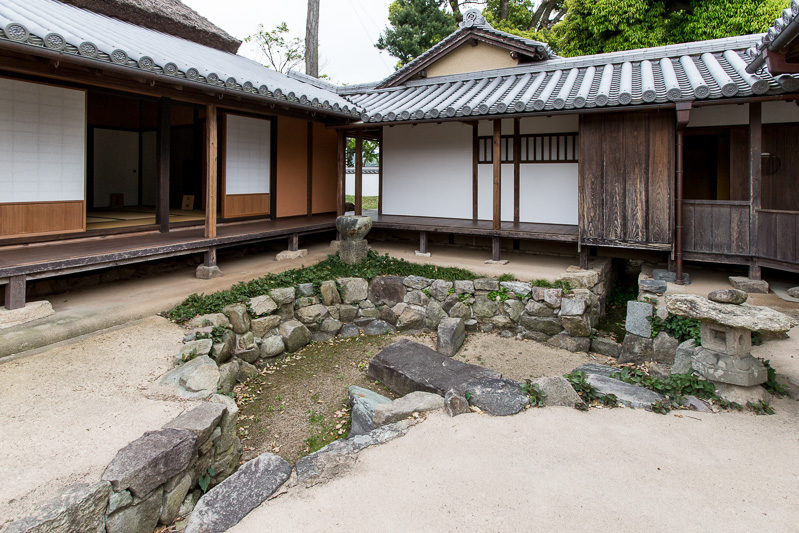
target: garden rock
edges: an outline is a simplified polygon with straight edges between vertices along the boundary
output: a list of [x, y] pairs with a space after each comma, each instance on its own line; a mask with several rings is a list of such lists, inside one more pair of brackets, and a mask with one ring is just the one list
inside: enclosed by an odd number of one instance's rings
[[529, 404], [529, 397], [522, 392], [520, 382], [514, 380], [497, 378], [475, 380], [467, 384], [465, 390], [465, 395], [470, 405], [477, 407], [484, 412], [494, 416], [505, 416], [517, 414]]
[[450, 294], [450, 290], [454, 288], [453, 282], [442, 280], [434, 280], [429, 289], [429, 293], [431, 297], [436, 299], [442, 301]]
[[[660, 280], [673, 283], [676, 282], [676, 272], [673, 272], [666, 269], [653, 269], [651, 275], [652, 278], [656, 280]], [[690, 277], [688, 273], [683, 273], [683, 284], [690, 284]]]
[[618, 359], [621, 353], [622, 345], [611, 339], [604, 337], [596, 337], [591, 340], [591, 351], [612, 358]]
[[249, 299], [249, 305], [255, 315], [260, 316], [268, 315], [277, 310], [278, 306], [273, 299], [266, 295], [262, 295]]
[[157, 431], [148, 432], [118, 451], [115, 457], [106, 468], [102, 479], [111, 483], [114, 491], [129, 490], [136, 498], [145, 496], [168, 480], [186, 469], [194, 456], [197, 437], [190, 431], [178, 429], [164, 429]]
[[330, 334], [336, 336], [341, 329], [343, 325], [340, 321], [333, 318], [328, 317], [321, 323], [320, 328], [320, 332]]
[[435, 300], [431, 300], [427, 306], [425, 316], [425, 327], [428, 329], [433, 330], [437, 329], [442, 320], [448, 317], [447, 313], [443, 309], [441, 305]]
[[278, 328], [281, 322], [281, 315], [273, 315], [265, 317], [253, 319], [251, 322], [251, 331], [255, 337], [263, 338], [272, 330]]
[[389, 306], [384, 306], [379, 309], [379, 317], [380, 319], [393, 325], [395, 325], [398, 317]]
[[239, 360], [239, 370], [237, 374], [237, 382], [243, 383], [247, 381], [260, 375], [258, 368], [251, 364], [245, 361]]
[[375, 407], [373, 419], [374, 426], [377, 427], [397, 422], [409, 417], [414, 413], [421, 413], [438, 410], [444, 408], [444, 398], [437, 394], [417, 391], [406, 395], [389, 403], [381, 403]]
[[313, 296], [315, 293], [314, 283], [303, 283], [297, 285], [296, 289], [300, 296], [304, 297]]
[[219, 366], [219, 372], [220, 376], [218, 381], [217, 390], [222, 393], [225, 394], [232, 392], [237, 380], [237, 376], [239, 369], [239, 362], [235, 359]]
[[420, 329], [424, 326], [425, 314], [425, 309], [417, 306], [407, 305], [398, 317], [396, 326], [397, 330], [402, 331], [414, 329]]
[[414, 290], [407, 293], [406, 294], [403, 301], [408, 304], [423, 306], [425, 306], [429, 303], [430, 299], [422, 291]]
[[225, 410], [219, 423], [219, 427], [222, 434], [220, 439], [217, 443], [218, 450], [227, 450], [239, 440], [236, 434], [236, 424], [239, 411], [238, 406], [232, 398], [219, 394], [213, 396], [207, 401], [224, 406]]
[[169, 387], [174, 393], [183, 398], [190, 399], [204, 399], [216, 392], [216, 388], [219, 381], [220, 374], [216, 363], [207, 356], [200, 356], [167, 372], [158, 382], [163, 386]]
[[269, 292], [269, 295], [279, 306], [284, 307], [290, 304], [293, 306], [295, 298], [295, 287], [288, 287], [282, 288], [274, 289]]
[[466, 294], [473, 294], [475, 290], [475, 286], [473, 281], [467, 280], [455, 280], [454, 283], [455, 295]]
[[311, 336], [312, 342], [327, 342], [333, 339], [335, 335], [328, 333], [320, 331], [314, 331]]
[[653, 339], [642, 337], [628, 332], [623, 342], [621, 355], [618, 360], [618, 364], [635, 363], [639, 363], [645, 361], [652, 361], [654, 357]]
[[459, 318], [444, 318], [439, 324], [437, 330], [437, 352], [447, 357], [453, 357], [461, 347], [465, 339], [465, 327], [463, 319]]
[[510, 318], [501, 315], [497, 315], [490, 319], [490, 323], [497, 328], [501, 330], [506, 329], [510, 329], [515, 328], [515, 324]]
[[590, 337], [592, 330], [590, 317], [583, 315], [579, 316], [565, 316], [561, 317], [561, 322], [567, 333], [573, 337]]
[[478, 324], [477, 320], [469, 318], [464, 320], [464, 323], [466, 331], [472, 332], [477, 330], [477, 326]]
[[477, 295], [474, 303], [472, 306], [472, 311], [475, 317], [488, 318], [495, 316], [497, 313], [497, 302], [492, 300], [488, 299], [487, 295]]
[[406, 294], [406, 288], [404, 284], [404, 278], [399, 276], [380, 276], [373, 279], [369, 285], [368, 293], [369, 299], [374, 305], [386, 305], [392, 307], [398, 303], [403, 302]]
[[466, 383], [475, 379], [502, 377], [499, 373], [477, 366], [446, 357], [425, 346], [406, 339], [402, 339], [391, 344], [371, 359], [368, 370], [368, 376], [377, 380], [396, 393], [404, 395], [414, 391], [424, 391], [443, 395], [450, 389], [461, 391]]
[[182, 429], [192, 432], [197, 438], [197, 445], [204, 443], [209, 437], [218, 424], [225, 412], [225, 407], [219, 404], [206, 402], [180, 415], [164, 425], [163, 428]]
[[105, 512], [111, 490], [110, 483], [102, 481], [91, 485], [77, 484], [67, 487], [58, 496], [42, 505], [38, 506], [30, 516], [11, 524], [3, 529], [3, 533], [26, 533], [30, 532], [43, 533], [70, 533], [74, 532], [99, 533], [105, 533]]
[[319, 298], [315, 296], [303, 296], [296, 299], [294, 306], [297, 310], [313, 305], [320, 304]]
[[671, 366], [674, 363], [677, 349], [679, 345], [679, 341], [662, 330], [655, 338], [653, 342], [654, 361]]
[[543, 301], [548, 305], [553, 308], [560, 308], [562, 300], [563, 293], [562, 289], [548, 288], [543, 290]]
[[260, 355], [260, 351], [257, 347], [253, 346], [252, 348], [235, 352], [236, 358], [245, 363], [254, 363], [258, 359]]
[[499, 290], [499, 283], [496, 279], [486, 278], [481, 278], [473, 281], [474, 286], [475, 290], [488, 291], [495, 291]]
[[356, 317], [358, 312], [358, 308], [354, 306], [346, 304], [342, 304], [338, 306], [339, 314], [339, 320], [344, 323], [353, 322]]
[[380, 313], [376, 308], [363, 308], [358, 310], [358, 316], [362, 318], [377, 319]]
[[360, 334], [360, 330], [358, 326], [354, 324], [351, 323], [343, 325], [340, 333], [340, 337], [345, 339], [350, 338], [356, 337]]
[[450, 317], [455, 318], [461, 318], [466, 319], [471, 318], [472, 314], [472, 309], [468, 306], [462, 302], [456, 302], [452, 307], [449, 312]]
[[328, 280], [322, 282], [320, 285], [320, 292], [323, 305], [330, 306], [338, 304], [342, 301], [341, 300], [335, 280]]
[[327, 307], [321, 304], [316, 304], [299, 309], [296, 314], [297, 318], [304, 324], [319, 324], [329, 315]]
[[740, 277], [732, 276], [728, 278], [730, 283], [735, 289], [741, 290], [747, 293], [754, 293], [767, 294], [769, 291], [769, 284], [764, 280], [755, 280], [745, 277]]
[[685, 397], [683, 404], [685, 406], [690, 410], [699, 412], [708, 413], [712, 412], [712, 411], [706, 402], [692, 395], [690, 395]]
[[616, 396], [619, 402], [629, 407], [640, 408], [647, 408], [656, 402], [665, 400], [663, 396], [655, 392], [645, 388], [629, 384], [613, 378], [595, 374], [588, 374], [585, 379], [589, 384], [596, 388], [599, 393], [603, 395], [612, 394]]
[[771, 401], [771, 395], [761, 386], [742, 386], [724, 383], [714, 383], [716, 390], [716, 394], [729, 402], [733, 402], [745, 407], [748, 402], [758, 403], [761, 402], [767, 403]]
[[549, 346], [566, 350], [574, 353], [581, 352], [586, 352], [590, 349], [591, 341], [590, 337], [577, 337], [570, 335], [565, 331], [560, 333], [549, 338], [546, 342]]
[[550, 336], [544, 333], [536, 331], [528, 331], [520, 327], [521, 333], [523, 339], [530, 340], [541, 343], [545, 343], [549, 340]]
[[639, 289], [644, 292], [651, 293], [659, 295], [663, 295], [667, 289], [667, 283], [666, 281], [651, 279], [644, 279], [639, 281]]
[[519, 322], [521, 315], [525, 308], [524, 303], [519, 300], [506, 300], [503, 304], [503, 308], [508, 318], [515, 323]]
[[531, 285], [528, 283], [516, 281], [509, 281], [507, 282], [501, 282], [500, 286], [504, 288], [509, 292], [514, 293], [517, 297], [522, 298], [530, 294], [531, 292]]
[[464, 395], [453, 389], [449, 389], [445, 395], [444, 400], [444, 411], [451, 417], [459, 416], [459, 415], [471, 413], [470, 407]]
[[603, 365], [595, 364], [587, 364], [579, 367], [573, 370], [573, 372], [581, 372], [587, 375], [590, 374], [600, 375], [602, 376], [609, 377], [613, 374], [621, 372], [619, 368]]
[[568, 316], [580, 316], [584, 314], [586, 310], [586, 300], [572, 297], [566, 297], [562, 299], [560, 314], [561, 317]]
[[183, 345], [180, 352], [180, 359], [187, 359], [196, 356], [200, 356], [209, 355], [213, 347], [213, 343], [212, 339], [201, 339], [188, 342]]
[[290, 320], [280, 324], [279, 331], [284, 342], [287, 352], [291, 353], [296, 351], [308, 344], [311, 340], [311, 334], [307, 327], [297, 320]]
[[799, 323], [793, 318], [769, 308], [745, 304], [738, 305], [720, 304], [699, 296], [687, 294], [677, 294], [666, 297], [667, 310], [671, 313], [677, 315], [730, 327], [747, 329], [751, 331], [762, 331], [774, 333], [784, 333], [788, 331]]
[[543, 333], [549, 336], [559, 334], [563, 329], [562, 321], [557, 318], [538, 317], [522, 316], [520, 320], [520, 325], [529, 331], [535, 331]]
[[568, 381], [564, 377], [558, 376], [553, 377], [542, 377], [531, 380], [531, 384], [537, 385], [541, 391], [545, 396], [544, 403], [547, 407], [555, 406], [572, 407], [583, 403], [583, 401]]
[[627, 311], [625, 324], [625, 328], [627, 332], [637, 336], [647, 338], [651, 337], [651, 324], [650, 319], [653, 313], [653, 306], [647, 302], [627, 301]]
[[418, 276], [413, 275], [405, 278], [403, 284], [407, 287], [414, 289], [420, 290], [426, 288], [430, 286], [433, 280], [426, 278]]
[[270, 453], [265, 453], [242, 465], [236, 472], [205, 494], [199, 501], [190, 515], [185, 529], [185, 533], [220, 533], [226, 531], [239, 522], [250, 512], [262, 503], [278, 489], [288, 478], [292, 469], [287, 461]]
[[557, 311], [551, 307], [545, 304], [535, 300], [531, 299], [527, 304], [525, 308], [525, 312], [530, 316], [537, 317], [557, 317]]
[[352, 407], [351, 422], [350, 432], [348, 438], [366, 434], [375, 429], [375, 425], [373, 421], [375, 410], [378, 405], [391, 403], [391, 399], [370, 390], [355, 386], [350, 386], [348, 389], [349, 400]]
[[356, 303], [366, 299], [368, 295], [368, 285], [365, 279], [354, 277], [348, 278], [340, 278], [337, 280], [341, 288], [341, 295], [342, 301], [346, 304]]
[[696, 352], [695, 342], [693, 339], [689, 339], [678, 345], [675, 354], [675, 358], [671, 368], [671, 374], [691, 374], [693, 371], [692, 360]]
[[796, 287], [788, 288], [787, 292], [790, 297], [795, 298], [799, 298], [799, 286]]
[[708, 299], [717, 303], [741, 305], [746, 302], [749, 294], [744, 291], [736, 289], [723, 289], [713, 291], [708, 295]]
[[278, 356], [285, 351], [285, 345], [282, 336], [278, 335], [271, 335], [262, 339], [262, 343], [260, 349], [260, 354], [261, 358], [270, 358]]
[[195, 317], [188, 322], [188, 327], [193, 329], [202, 327], [211, 326], [211, 327], [218, 326], [224, 327], [229, 325], [230, 323], [227, 317], [222, 313], [213, 313]]
[[575, 289], [592, 289], [599, 281], [599, 272], [595, 270], [583, 270], [578, 268], [576, 269], [570, 267], [562, 278], [563, 282], [568, 282], [571, 287]]
[[364, 333], [368, 336], [376, 336], [396, 333], [396, 328], [389, 323], [381, 320], [374, 320], [366, 325], [364, 329]]
[[106, 533], [133, 533], [154, 530], [159, 520], [161, 512], [163, 493], [163, 488], [159, 487], [142, 500], [135, 505], [117, 511], [106, 518]]
[[223, 308], [223, 312], [228, 316], [233, 331], [238, 334], [243, 334], [250, 330], [250, 317], [244, 304], [232, 304]]
[[664, 380], [668, 379], [670, 375], [670, 371], [669, 367], [662, 365], [658, 363], [652, 363], [649, 367], [649, 375], [654, 378]]
[[181, 506], [187, 495], [192, 484], [192, 476], [187, 473], [181, 479], [175, 487], [164, 493], [163, 498], [160, 515], [158, 522], [165, 525], [171, 524], [178, 515]]

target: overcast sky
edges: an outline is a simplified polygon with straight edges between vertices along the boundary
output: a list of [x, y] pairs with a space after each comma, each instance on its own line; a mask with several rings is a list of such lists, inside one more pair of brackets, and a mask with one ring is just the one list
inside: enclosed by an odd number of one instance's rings
[[[388, 7], [393, 0], [321, 0], [319, 32], [320, 48], [320, 73], [329, 75], [335, 83], [360, 83], [380, 80], [392, 72], [396, 59], [374, 47], [375, 42], [388, 23]], [[286, 22], [292, 35], [304, 39], [307, 4], [302, 0], [183, 0], [184, 3], [235, 37], [241, 39], [256, 32], [260, 23], [267, 29], [272, 29], [282, 22]], [[261, 60], [254, 46], [244, 43], [239, 53], [253, 59]]]

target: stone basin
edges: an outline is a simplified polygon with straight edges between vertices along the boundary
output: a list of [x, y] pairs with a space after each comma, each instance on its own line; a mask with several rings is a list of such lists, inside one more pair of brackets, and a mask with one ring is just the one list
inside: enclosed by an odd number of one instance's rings
[[776, 333], [785, 333], [799, 324], [796, 320], [789, 316], [766, 307], [744, 304], [737, 305], [717, 303], [700, 296], [687, 294], [678, 294], [665, 297], [667, 309], [672, 314], [698, 320], [704, 322], [709, 322], [733, 328], [740, 328], [749, 330]]
[[336, 228], [345, 241], [353, 241], [362, 240], [370, 230], [373, 222], [371, 218], [367, 216], [341, 216], [336, 219]]

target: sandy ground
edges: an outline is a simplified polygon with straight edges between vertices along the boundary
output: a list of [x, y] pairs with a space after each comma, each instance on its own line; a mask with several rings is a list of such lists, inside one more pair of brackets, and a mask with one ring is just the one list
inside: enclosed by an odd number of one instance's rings
[[33, 355], [0, 365], [0, 480], [0, 524], [26, 515], [39, 502], [47, 500], [63, 488], [77, 482], [94, 482], [99, 480], [106, 466], [120, 449], [147, 431], [157, 429], [193, 404], [182, 400], [147, 397], [145, 389], [159, 376], [172, 367], [171, 362], [181, 345], [183, 334], [180, 328], [160, 317], [152, 317], [142, 321], [99, 334], [90, 338], [42, 350]]

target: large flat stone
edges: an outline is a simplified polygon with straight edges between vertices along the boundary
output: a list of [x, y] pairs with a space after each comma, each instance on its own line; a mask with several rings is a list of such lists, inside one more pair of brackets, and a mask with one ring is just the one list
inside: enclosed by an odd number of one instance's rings
[[377, 427], [393, 423], [407, 418], [416, 412], [420, 413], [438, 410], [444, 408], [444, 398], [437, 394], [418, 391], [413, 392], [395, 400], [377, 405], [374, 410], [373, 417], [374, 426]]
[[375, 410], [381, 404], [390, 404], [392, 400], [373, 391], [355, 386], [348, 387], [348, 395], [350, 403], [352, 407], [351, 422], [349, 437], [352, 437], [365, 434], [375, 429], [375, 425], [373, 421]]
[[570, 407], [583, 403], [583, 401], [568, 381], [564, 377], [558, 376], [552, 377], [542, 377], [531, 380], [531, 383], [538, 386], [541, 391], [545, 396], [544, 403], [547, 407], [557, 406]]
[[376, 305], [386, 305], [391, 307], [403, 301], [406, 294], [406, 288], [404, 284], [405, 277], [397, 276], [380, 276], [373, 279], [369, 284], [368, 293], [369, 300]]
[[91, 485], [81, 484], [72, 485], [61, 492], [59, 496], [48, 502], [37, 507], [36, 511], [28, 517], [13, 523], [3, 529], [3, 533], [71, 533], [75, 532], [96, 533], [105, 533], [105, 513], [111, 491], [111, 486], [106, 480]]
[[121, 449], [105, 470], [102, 479], [111, 483], [114, 491], [129, 490], [134, 496], [143, 497], [168, 480], [186, 469], [196, 452], [197, 436], [190, 431], [175, 429], [163, 429], [158, 431], [148, 432]]
[[605, 365], [595, 364], [590, 363], [579, 367], [574, 369], [573, 372], [582, 372], [587, 375], [592, 374], [608, 377], [612, 374], [621, 372], [621, 369]]
[[24, 307], [12, 310], [8, 310], [4, 307], [0, 307], [0, 329], [8, 328], [48, 317], [55, 313], [49, 301], [27, 302]]
[[647, 338], [651, 337], [651, 324], [649, 320], [653, 313], [653, 306], [647, 302], [629, 301], [627, 304], [627, 311], [625, 323], [625, 328], [627, 332], [642, 337]]
[[270, 453], [265, 453], [244, 464], [232, 475], [213, 488], [200, 499], [190, 515], [185, 529], [185, 533], [220, 533], [226, 531], [241, 521], [245, 516], [269, 497], [288, 479], [292, 469], [290, 464], [283, 459]]
[[499, 373], [474, 365], [464, 363], [444, 356], [425, 346], [406, 339], [402, 339], [390, 345], [373, 357], [369, 364], [368, 375], [382, 382], [386, 387], [399, 394], [403, 395], [416, 391], [432, 392], [443, 396], [451, 387], [461, 392], [468, 381], [484, 378], [501, 378]]
[[769, 308], [747, 304], [736, 305], [716, 303], [700, 296], [688, 294], [674, 294], [666, 297], [667, 308], [670, 313], [706, 322], [710, 322], [730, 327], [747, 329], [751, 331], [762, 331], [776, 333], [784, 333], [799, 324], [794, 318]]
[[769, 284], [764, 280], [754, 280], [746, 277], [730, 276], [729, 281], [733, 288], [748, 293], [758, 293], [767, 294], [769, 291]]
[[514, 415], [523, 410], [529, 403], [529, 397], [522, 392], [520, 382], [514, 380], [497, 378], [489, 378], [476, 380], [468, 383], [465, 389], [465, 394], [470, 404], [491, 415], [498, 416]]
[[200, 356], [167, 372], [159, 381], [160, 385], [170, 388], [178, 396], [188, 399], [205, 399], [216, 392], [220, 376], [219, 370], [216, 363], [209, 356]]
[[197, 437], [197, 445], [201, 444], [205, 442], [217, 426], [222, 417], [226, 411], [225, 406], [215, 403], [208, 403], [206, 402], [180, 415], [163, 426], [163, 428], [184, 429], [194, 433]]
[[616, 379], [596, 374], [588, 374], [585, 379], [589, 384], [596, 388], [599, 393], [604, 395], [611, 394], [615, 395], [620, 403], [630, 407], [639, 408], [645, 408], [651, 406], [653, 403], [664, 400], [663, 396], [655, 392], [645, 388], [629, 384]]

